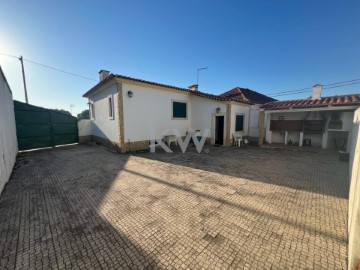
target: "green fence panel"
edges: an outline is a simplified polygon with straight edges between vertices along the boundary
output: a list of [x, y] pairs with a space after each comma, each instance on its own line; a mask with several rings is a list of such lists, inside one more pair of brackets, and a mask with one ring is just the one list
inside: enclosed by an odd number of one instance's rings
[[70, 115], [64, 114], [66, 113], [61, 113], [52, 111], [51, 114], [53, 124], [54, 123], [65, 123], [63, 124], [69, 123], [76, 124], [77, 122], [77, 118]]
[[48, 111], [48, 109], [32, 105], [21, 102], [15, 100], [14, 102], [14, 106], [15, 106], [17, 111]]
[[78, 133], [77, 118], [70, 115], [52, 110], [31, 105], [17, 101], [14, 101], [14, 107], [16, 123], [18, 144], [19, 150], [25, 150], [38, 148], [51, 147], [58, 145], [70, 144], [78, 142]]
[[63, 124], [53, 123], [52, 127], [53, 133], [53, 134], [57, 134], [61, 135], [62, 134], [72, 134], [77, 132], [77, 124]]
[[23, 138], [34, 137], [51, 136], [51, 128], [49, 124], [41, 125], [40, 124], [28, 125], [18, 124], [17, 127], [17, 133], [22, 136], [20, 137]]
[[42, 137], [37, 137], [19, 138], [18, 136], [18, 146], [19, 150], [26, 150], [39, 148], [50, 147], [52, 146], [51, 140], [51, 136], [46, 136]]
[[55, 145], [61, 145], [70, 144], [78, 142], [78, 134], [66, 134], [62, 135], [54, 135], [54, 141]]
[[37, 111], [15, 111], [15, 115], [16, 123], [19, 124], [24, 124], [28, 125], [37, 124], [50, 124], [50, 117], [49, 113], [45, 111], [41, 112]]

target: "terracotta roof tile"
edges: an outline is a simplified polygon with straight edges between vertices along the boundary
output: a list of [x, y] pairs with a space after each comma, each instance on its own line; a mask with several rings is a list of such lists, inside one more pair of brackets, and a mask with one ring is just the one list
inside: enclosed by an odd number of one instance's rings
[[[84, 94], [83, 97], [88, 97], [102, 86], [113, 79], [116, 78], [124, 79], [132, 81], [145, 83], [147, 84], [159, 86], [173, 89], [181, 91], [190, 93], [192, 95], [211, 99], [221, 101], [231, 101], [248, 104], [252, 104], [254, 103], [246, 99], [240, 98], [235, 96], [233, 97], [229, 97], [221, 95], [216, 95], [205, 93], [198, 91], [193, 91], [187, 88], [183, 88], [154, 82], [149, 81], [135, 78], [122, 75], [115, 74], [111, 74], [106, 78], [100, 82]], [[260, 95], [262, 94], [257, 93]]]
[[281, 101], [277, 101], [269, 102], [263, 105], [262, 108], [270, 110], [282, 109], [299, 108], [309, 107], [309, 108], [313, 107], [336, 106], [360, 106], [360, 94], [353, 94], [349, 95], [325, 97], [318, 99], [314, 99], [314, 100], [310, 98], [306, 99], [293, 100]]
[[274, 101], [276, 100], [272, 98], [252, 90], [245, 88], [236, 87], [232, 89], [220, 95], [220, 96], [230, 98], [236, 98], [240, 100], [242, 100], [255, 104], [264, 104], [268, 102]]

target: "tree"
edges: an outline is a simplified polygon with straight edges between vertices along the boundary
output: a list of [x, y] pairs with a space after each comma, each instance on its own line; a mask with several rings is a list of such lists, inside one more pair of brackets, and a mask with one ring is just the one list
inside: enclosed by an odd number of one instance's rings
[[89, 110], [88, 109], [83, 111], [77, 115], [78, 120], [86, 119], [90, 119], [89, 112]]
[[53, 109], [53, 111], [55, 111], [70, 115], [72, 115], [69, 111], [62, 109]]

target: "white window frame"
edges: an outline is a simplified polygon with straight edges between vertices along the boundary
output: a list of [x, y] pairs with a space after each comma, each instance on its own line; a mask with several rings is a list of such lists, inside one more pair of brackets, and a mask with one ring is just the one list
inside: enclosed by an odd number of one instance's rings
[[113, 95], [109, 96], [107, 98], [108, 113], [108, 116], [110, 120], [114, 120], [115, 119], [114, 104], [114, 100]]
[[[245, 114], [241, 113], [237, 113], [236, 115], [235, 113], [235, 126], [234, 128], [235, 132], [244, 132], [245, 130]], [[236, 117], [238, 116], [242, 116], [243, 118], [243, 123], [242, 130], [237, 131], [236, 128]]]
[[94, 102], [90, 102], [90, 111], [91, 119], [94, 120], [95, 120], [95, 103]]
[[[171, 119], [174, 120], [187, 120], [188, 118], [188, 112], [189, 114], [188, 106], [189, 108], [188, 104], [188, 101], [182, 100], [176, 100], [172, 99], [171, 102]], [[185, 119], [184, 117], [173, 117], [173, 108], [174, 102], [183, 103], [187, 104], [186, 105], [186, 115]]]

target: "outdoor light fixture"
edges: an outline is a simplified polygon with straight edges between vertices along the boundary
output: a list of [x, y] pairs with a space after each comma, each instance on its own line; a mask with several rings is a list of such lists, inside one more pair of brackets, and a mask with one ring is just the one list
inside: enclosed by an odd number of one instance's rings
[[216, 109], [216, 113], [219, 113], [220, 111], [220, 107], [217, 107]]
[[133, 93], [130, 89], [127, 93], [130, 98], [134, 97], [133, 96]]

